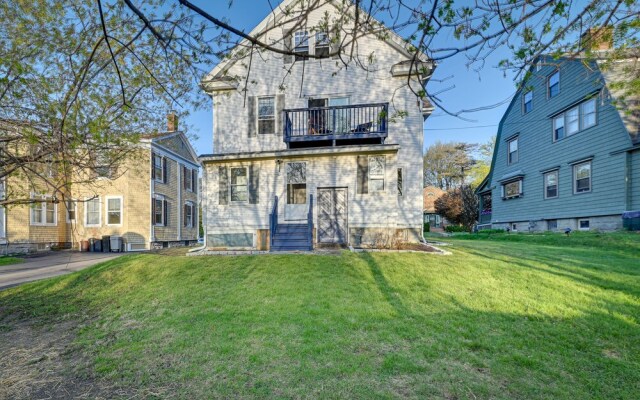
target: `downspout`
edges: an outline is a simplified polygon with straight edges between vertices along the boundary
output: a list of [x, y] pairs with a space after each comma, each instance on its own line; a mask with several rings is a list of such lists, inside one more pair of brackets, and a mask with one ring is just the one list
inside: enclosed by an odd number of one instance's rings
[[632, 211], [632, 184], [633, 186], [632, 177], [632, 152], [628, 150], [625, 154], [625, 211]]
[[183, 188], [182, 179], [182, 174], [184, 170], [182, 165], [176, 159], [177, 167], [177, 210], [177, 240], [179, 241], [181, 240], [182, 224], [183, 223], [182, 218], [182, 192]]
[[[153, 156], [149, 165], [150, 191], [149, 205], [150, 207], [150, 212], [153, 212], [153, 207], [155, 188], [155, 181], [153, 178], [153, 161], [154, 163]], [[150, 227], [149, 246], [149, 250], [152, 250], [152, 244], [155, 240], [155, 234], [154, 221], [155, 215], [150, 215]], [[153, 148], [154, 147], [150, 146], [150, 155], [153, 155]]]

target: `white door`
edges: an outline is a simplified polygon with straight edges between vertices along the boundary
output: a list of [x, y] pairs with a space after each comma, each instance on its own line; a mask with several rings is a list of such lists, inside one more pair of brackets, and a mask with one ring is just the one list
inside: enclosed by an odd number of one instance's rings
[[306, 176], [306, 162], [290, 162], [286, 164], [286, 172], [285, 176], [286, 182], [286, 198], [284, 215], [286, 221], [303, 221], [307, 219], [308, 211], [308, 206]]

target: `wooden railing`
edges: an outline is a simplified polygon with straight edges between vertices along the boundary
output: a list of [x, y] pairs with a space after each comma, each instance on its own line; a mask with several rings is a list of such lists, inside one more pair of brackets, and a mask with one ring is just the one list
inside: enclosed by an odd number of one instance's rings
[[274, 195], [274, 202], [271, 214], [270, 215], [270, 246], [274, 245], [273, 244], [273, 240], [277, 229], [278, 215], [278, 197]]
[[375, 138], [386, 138], [388, 131], [388, 103], [379, 103], [375, 104], [366, 104], [342, 106], [336, 106], [313, 108], [287, 109], [283, 111], [284, 142], [301, 141], [310, 141], [344, 139]]

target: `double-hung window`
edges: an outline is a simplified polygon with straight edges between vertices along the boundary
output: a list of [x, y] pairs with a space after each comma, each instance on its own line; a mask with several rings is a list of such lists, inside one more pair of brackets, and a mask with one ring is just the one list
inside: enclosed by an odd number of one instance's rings
[[195, 226], [195, 205], [192, 201], [188, 201], [185, 203], [184, 210], [184, 226], [190, 228], [196, 227]]
[[164, 182], [164, 167], [165, 163], [162, 156], [155, 154], [154, 153], [152, 157], [153, 165], [152, 164], [153, 172], [153, 178], [158, 182]]
[[566, 112], [566, 130], [567, 136], [577, 133], [579, 130], [579, 107], [574, 107]]
[[558, 170], [553, 170], [555, 171], [550, 171], [544, 174], [544, 199], [558, 198]]
[[230, 186], [231, 196], [231, 202], [246, 202], [248, 199], [248, 187], [247, 189], [248, 180], [247, 167], [230, 167], [231, 177], [231, 182]]
[[508, 141], [508, 165], [510, 165], [518, 162], [519, 158], [518, 141], [518, 137], [516, 137]]
[[306, 204], [307, 200], [306, 189], [307, 188], [306, 181], [306, 162], [291, 162], [286, 164], [287, 192], [287, 204]]
[[305, 58], [309, 53], [309, 36], [307, 31], [297, 31], [294, 35], [294, 51], [296, 54], [296, 60], [300, 60]]
[[585, 129], [595, 125], [596, 123], [596, 100], [597, 99], [593, 98], [581, 104], [581, 129]]
[[159, 226], [166, 225], [166, 207], [167, 205], [164, 196], [155, 194], [153, 198], [153, 221], [154, 225]]
[[523, 98], [523, 113], [526, 114], [532, 111], [533, 105], [533, 92], [534, 91], [530, 90], [528, 92], [524, 93]]
[[46, 196], [43, 196], [43, 200], [33, 203], [31, 210], [31, 225], [57, 225], [57, 205], [51, 201], [50, 197]]
[[385, 156], [369, 156], [369, 177], [368, 188], [369, 192], [380, 192], [384, 191], [385, 173]]
[[329, 37], [327, 32], [320, 31], [316, 33], [315, 38], [315, 55], [322, 57], [328, 57], [330, 53], [329, 41]]
[[573, 165], [574, 185], [574, 193], [576, 194], [590, 192], [592, 187], [591, 180], [591, 161], [588, 161]]
[[65, 204], [66, 210], [66, 221], [69, 222], [75, 222], [76, 220], [77, 206], [77, 202], [73, 200], [66, 200]]
[[262, 97], [258, 98], [258, 134], [275, 134], [275, 97], [271, 96], [272, 97]]
[[107, 214], [106, 225], [122, 225], [123, 198], [121, 197], [106, 197]]
[[560, 93], [560, 75], [559, 71], [555, 71], [553, 74], [548, 77], [548, 83], [547, 81], [548, 89], [548, 97], [550, 98], [554, 97]]
[[85, 201], [85, 226], [90, 227], [101, 226], [101, 214], [100, 197], [95, 197]]
[[554, 141], [556, 141], [564, 138], [565, 134], [564, 123], [565, 119], [564, 114], [555, 117], [553, 121], [554, 125]]

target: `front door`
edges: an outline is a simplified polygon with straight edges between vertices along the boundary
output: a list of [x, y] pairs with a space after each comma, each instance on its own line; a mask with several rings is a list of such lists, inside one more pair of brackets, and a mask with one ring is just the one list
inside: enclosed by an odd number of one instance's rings
[[317, 234], [319, 243], [347, 243], [347, 190], [344, 188], [327, 188], [325, 189], [318, 189], [318, 213]]

